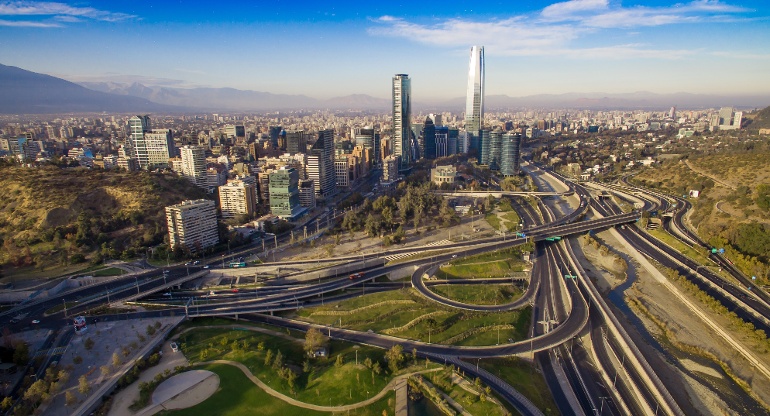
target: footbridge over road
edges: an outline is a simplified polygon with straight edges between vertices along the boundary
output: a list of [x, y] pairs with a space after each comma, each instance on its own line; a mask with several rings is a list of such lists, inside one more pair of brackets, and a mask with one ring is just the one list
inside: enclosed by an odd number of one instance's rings
[[500, 198], [503, 196], [565, 196], [563, 197], [571, 196], [574, 192], [571, 190], [566, 192], [533, 192], [511, 191], [434, 191], [434, 194], [445, 197], [460, 197], [481, 198], [485, 198], [491, 195], [496, 198]]

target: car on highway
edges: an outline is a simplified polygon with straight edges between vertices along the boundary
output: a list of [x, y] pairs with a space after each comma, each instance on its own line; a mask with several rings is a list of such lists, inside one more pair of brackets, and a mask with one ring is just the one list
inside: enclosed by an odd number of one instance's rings
[[455, 254], [451, 256], [453, 257], [451, 258], [457, 258], [457, 255]]
[[204, 264], [203, 269], [208, 269], [211, 267], [209, 265], [205, 265]]
[[199, 265], [200, 263], [201, 262], [197, 260], [193, 262], [193, 265]]
[[193, 263], [189, 262], [187, 262], [183, 265], [188, 266], [192, 264]]
[[239, 291], [239, 289], [237, 288], [233, 288], [232, 291], [232, 293], [238, 293]]
[[39, 324], [40, 322], [40, 320], [34, 319], [36, 320], [32, 320], [31, 323], [34, 324]]
[[170, 345], [171, 350], [174, 352], [178, 352], [179, 350], [178, 346], [175, 342], [171, 342]]

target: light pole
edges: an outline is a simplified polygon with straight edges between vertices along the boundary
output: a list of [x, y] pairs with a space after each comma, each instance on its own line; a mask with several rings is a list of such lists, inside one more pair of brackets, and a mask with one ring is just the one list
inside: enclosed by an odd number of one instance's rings
[[62, 298], [64, 310], [64, 316], [66, 319], [67, 315], [67, 312], [66, 303], [64, 298]]
[[138, 281], [138, 276], [135, 276], [135, 280], [137, 291], [137, 295], [141, 294], [140, 293]]

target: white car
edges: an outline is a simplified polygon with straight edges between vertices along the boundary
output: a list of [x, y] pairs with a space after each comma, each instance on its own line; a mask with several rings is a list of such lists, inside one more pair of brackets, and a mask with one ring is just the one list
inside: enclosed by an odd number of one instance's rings
[[179, 350], [178, 346], [175, 342], [171, 342], [170, 345], [171, 348], [173, 352], [178, 352]]
[[31, 323], [34, 324], [39, 324], [40, 322], [40, 320], [32, 320]]

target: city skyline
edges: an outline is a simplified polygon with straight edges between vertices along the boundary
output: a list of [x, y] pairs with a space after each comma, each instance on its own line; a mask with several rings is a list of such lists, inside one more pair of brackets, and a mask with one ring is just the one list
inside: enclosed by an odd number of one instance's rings
[[[468, 47], [483, 44], [488, 61], [486, 94], [517, 96], [579, 92], [623, 93], [636, 91], [766, 95], [770, 90], [762, 76], [770, 71], [770, 25], [767, 5], [760, 1], [617, 2], [605, 0], [574, 0], [561, 2], [546, 1], [506, 5], [476, 5], [468, 11], [464, 5], [439, 2], [410, 7], [339, 2], [321, 5], [303, 2], [266, 4], [232, 3], [210, 6], [192, 4], [182, 7], [163, 2], [145, 6], [123, 1], [100, 4], [53, 2], [0, 2], [0, 23], [2, 63], [81, 82], [90, 81], [137, 82], [150, 86], [231, 88], [325, 98], [359, 93], [387, 99], [390, 87], [387, 80], [395, 73], [408, 73], [413, 81], [413, 95], [422, 100], [464, 97]], [[135, 59], [126, 51], [141, 46], [143, 59]]]

